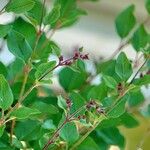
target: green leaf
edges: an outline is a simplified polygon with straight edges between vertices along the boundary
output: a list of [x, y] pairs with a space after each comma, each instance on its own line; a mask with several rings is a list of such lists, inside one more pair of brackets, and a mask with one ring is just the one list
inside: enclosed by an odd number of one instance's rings
[[19, 119], [25, 119], [29, 118], [34, 115], [39, 114], [40, 114], [40, 111], [36, 110], [38, 109], [33, 109], [26, 107], [23, 106], [19, 108], [11, 113], [11, 116], [16, 118]]
[[16, 57], [25, 61], [26, 62], [29, 58], [31, 56], [32, 50], [29, 44], [26, 40], [24, 36], [23, 36], [19, 33], [15, 31], [12, 31], [12, 32], [8, 34], [7, 42], [9, 51], [13, 53]]
[[35, 3], [34, 0], [19, 0], [21, 1], [15, 0], [11, 0], [8, 5], [7, 5], [5, 9], [7, 12], [22, 13], [23, 13], [32, 9]]
[[133, 13], [135, 8], [134, 5], [130, 5], [130, 6], [121, 12], [118, 16], [115, 21], [117, 32], [121, 38], [125, 38], [130, 32], [134, 26], [136, 22], [136, 20]]
[[51, 24], [52, 29], [53, 28], [56, 28], [58, 24], [57, 24], [59, 21], [59, 26], [62, 27], [70, 26], [76, 22], [79, 18], [81, 15], [85, 15], [86, 14], [85, 11], [82, 10], [77, 7], [76, 0], [57, 0], [55, 4], [55, 6], [56, 6], [60, 5], [61, 9], [60, 7], [60, 16], [55, 23]]
[[22, 149], [23, 147], [23, 143], [22, 145], [21, 140], [20, 142], [17, 138], [13, 137], [12, 142], [12, 146], [18, 148], [18, 149]]
[[60, 51], [61, 51], [59, 47], [55, 42], [51, 41], [48, 39], [47, 38], [45, 34], [42, 34], [37, 45], [34, 55], [33, 59], [38, 60], [40, 59], [42, 62], [47, 62], [50, 55], [51, 54], [57, 55], [58, 56], [60, 55]]
[[91, 99], [97, 99], [101, 101], [103, 99], [107, 96], [107, 91], [108, 89], [104, 83], [99, 84], [101, 85], [95, 86], [89, 91], [87, 96], [88, 100]]
[[109, 112], [107, 116], [111, 118], [116, 118], [122, 115], [125, 111], [125, 105], [128, 97], [126, 96], [124, 96], [124, 97], [118, 100], [117, 104], [114, 104], [116, 105], [112, 107]]
[[66, 100], [61, 96], [58, 96], [58, 101], [57, 102], [58, 106], [64, 110], [65, 112], [67, 108]]
[[53, 120], [49, 119], [47, 120], [45, 120], [42, 125], [42, 128], [49, 130], [55, 130], [56, 128], [56, 127], [53, 122]]
[[144, 102], [144, 97], [141, 91], [139, 90], [135, 91], [129, 92], [129, 96], [128, 103], [130, 107], [134, 107], [139, 105]]
[[4, 64], [1, 62], [0, 63], [0, 74], [2, 74], [6, 77], [8, 73], [8, 71]]
[[147, 11], [150, 15], [150, 0], [146, 0], [145, 5]]
[[49, 25], [56, 23], [60, 16], [60, 12], [61, 6], [59, 5], [58, 5], [54, 6], [54, 7], [49, 14], [45, 17], [44, 22], [46, 24], [51, 24]]
[[79, 71], [77, 72], [73, 70], [68, 67], [67, 67], [63, 69], [62, 69], [59, 74], [59, 81], [61, 85], [66, 91], [70, 91], [74, 89], [80, 88], [84, 83], [86, 80], [87, 76], [85, 72], [81, 71], [79, 73]]
[[[120, 147], [122, 149], [124, 148], [125, 144], [125, 140], [123, 136], [116, 127], [110, 127], [112, 128], [107, 128], [101, 129], [97, 128], [96, 131], [96, 132], [93, 136], [93, 137], [95, 140], [96, 142], [97, 140], [97, 144], [98, 142], [99, 144], [98, 139], [100, 139], [106, 142], [109, 146], [112, 145], [116, 145]], [[94, 138], [96, 136], [97, 134], [97, 138]]]
[[107, 87], [108, 85], [109, 88], [116, 89], [117, 85], [117, 82], [114, 80], [115, 79], [110, 76], [104, 75], [102, 77]]
[[[56, 62], [54, 61], [50, 61], [52, 62], [49, 62], [41, 64], [37, 67], [37, 72], [36, 70], [35, 75], [36, 79], [38, 79], [44, 74], [52, 70], [53, 71], [54, 66], [55, 68]], [[52, 73], [51, 71], [50, 73]]]
[[132, 45], [136, 51], [140, 51], [146, 47], [144, 46], [146, 46], [149, 39], [148, 34], [145, 29], [144, 26], [145, 25], [140, 25], [140, 26], [135, 32], [131, 40], [132, 44]]
[[0, 138], [2, 136], [6, 127], [6, 125], [0, 125]]
[[24, 65], [25, 65], [23, 61], [20, 59], [16, 59], [10, 64], [9, 65], [7, 69], [9, 70], [8, 73], [8, 78], [9, 80], [13, 80], [16, 75], [22, 73]]
[[[76, 111], [80, 108], [84, 106], [86, 102], [85, 100], [79, 93], [75, 92], [71, 92], [69, 96], [71, 100], [72, 104], [72, 106], [70, 112], [72, 113]], [[80, 114], [83, 114], [85, 110], [84, 110], [79, 113], [78, 112], [78, 116]]]
[[45, 6], [43, 9], [43, 4], [41, 0], [34, 0], [35, 3], [33, 8], [26, 13], [26, 16], [32, 23], [33, 24], [36, 26], [40, 24], [42, 15], [45, 15], [46, 11], [46, 10]]
[[17, 122], [14, 129], [14, 132], [17, 138], [21, 141], [30, 141], [40, 139], [38, 138], [42, 136], [42, 134], [41, 125], [39, 121], [35, 120], [30, 120], [28, 119], [24, 121]]
[[0, 25], [0, 38], [2, 38], [6, 36], [9, 32], [11, 30], [11, 26], [9, 25]]
[[[124, 113], [121, 117], [120, 115], [121, 123], [122, 124], [126, 127], [129, 128], [133, 128], [138, 126], [139, 124], [139, 122], [135, 119], [133, 115], [128, 113]], [[113, 117], [113, 119], [114, 119], [114, 118]]]
[[115, 70], [119, 77], [124, 81], [128, 80], [132, 73], [132, 67], [130, 62], [126, 56], [124, 52], [121, 52], [118, 57], [116, 61], [116, 63]]
[[60, 137], [64, 139], [65, 141], [69, 143], [69, 145], [73, 143], [79, 138], [79, 134], [77, 130], [77, 128], [75, 124], [76, 123], [71, 122], [66, 124], [65, 125], [60, 132]]
[[0, 75], [0, 108], [4, 110], [6, 110], [10, 107], [13, 102], [13, 95], [9, 85], [3, 75]]
[[76, 148], [79, 150], [100, 150], [99, 147], [91, 137], [90, 136], [86, 138], [82, 143], [83, 144], [81, 144]]
[[18, 32], [24, 36], [24, 37], [29, 44], [32, 48], [33, 49], [35, 45], [36, 37], [37, 37], [36, 28], [30, 23], [26, 21], [20, 17], [18, 18], [17, 18], [13, 24], [13, 31], [14, 29], [17, 33]]
[[45, 103], [45, 102], [40, 101], [36, 101], [32, 104], [31, 108], [34, 109], [36, 109], [42, 113], [42, 115], [48, 115], [57, 114], [59, 112], [57, 108], [58, 107], [53, 106], [55, 105]]
[[134, 79], [133, 84], [137, 86], [141, 86], [140, 87], [143, 85], [147, 85], [150, 84], [150, 75], [145, 75], [141, 78]]

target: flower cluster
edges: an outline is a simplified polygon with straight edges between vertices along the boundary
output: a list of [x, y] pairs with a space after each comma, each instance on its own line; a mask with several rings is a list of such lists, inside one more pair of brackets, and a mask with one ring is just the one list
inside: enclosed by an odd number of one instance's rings
[[102, 105], [101, 107], [95, 100], [91, 100], [87, 103], [86, 108], [89, 112], [93, 107], [95, 109], [98, 114], [105, 114], [105, 111], [103, 107], [102, 109]]
[[68, 59], [64, 60], [64, 57], [62, 56], [59, 57], [59, 65], [61, 66], [66, 65], [66, 66], [70, 65], [75, 61], [79, 59], [84, 60], [88, 60], [89, 59], [88, 54], [82, 54], [78, 51], [75, 51], [74, 56]]

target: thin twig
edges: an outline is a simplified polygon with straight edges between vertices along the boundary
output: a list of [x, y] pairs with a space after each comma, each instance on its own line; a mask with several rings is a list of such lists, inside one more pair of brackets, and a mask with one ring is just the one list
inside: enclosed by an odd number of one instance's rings
[[106, 59], [109, 60], [110, 60], [114, 58], [123, 48], [129, 44], [129, 41], [127, 41], [124, 43], [121, 41], [118, 48], [113, 52], [109, 58]]
[[[28, 78], [29, 71], [28, 66], [25, 66], [25, 70], [24, 68], [25, 72], [24, 70], [25, 74], [24, 79], [22, 85], [19, 97], [18, 103], [16, 107], [17, 109], [19, 107], [20, 103], [20, 101], [23, 95], [25, 90], [25, 86]], [[13, 133], [15, 125], [16, 119], [12, 120], [10, 135], [10, 142], [12, 145], [12, 141]]]
[[10, 143], [12, 146], [13, 133], [16, 121], [16, 119], [12, 120], [12, 122], [10, 132]]
[[140, 71], [144, 66], [147, 62], [148, 60], [148, 58], [146, 58], [142, 65], [141, 65], [131, 80], [129, 84], [129, 85], [133, 83], [134, 80]]
[[53, 143], [54, 143], [55, 140], [55, 136], [56, 138], [62, 128], [66, 125], [65, 124], [69, 123], [69, 122], [73, 121], [72, 118], [73, 120], [75, 116], [83, 110], [84, 110], [86, 105], [85, 105], [81, 107], [69, 116], [67, 116], [65, 120], [57, 129], [48, 141], [45, 145], [42, 150], [47, 150], [49, 146]]
[[46, 72], [37, 80], [40, 81], [51, 72], [60, 66], [59, 64], [57, 65], [47, 72]]

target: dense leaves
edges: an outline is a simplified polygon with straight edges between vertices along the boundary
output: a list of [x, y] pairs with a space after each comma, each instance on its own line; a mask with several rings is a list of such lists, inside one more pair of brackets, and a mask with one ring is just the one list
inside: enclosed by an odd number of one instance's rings
[[0, 74], [0, 108], [4, 110], [6, 110], [10, 107], [13, 102], [13, 95], [9, 85], [4, 76]]
[[[144, 121], [150, 117], [150, 107], [146, 100], [147, 98], [143, 92], [149, 90], [150, 78], [150, 65], [149, 61], [150, 47], [150, 37], [145, 25], [146, 21], [139, 23], [136, 17], [135, 5], [130, 5], [122, 11], [116, 18], [115, 22], [116, 30], [121, 39], [121, 44], [119, 48], [117, 57], [112, 59], [91, 62], [90, 54], [84, 52], [84, 47], [74, 49], [72, 56], [63, 56], [59, 44], [52, 39], [56, 31], [61, 28], [71, 26], [79, 20], [80, 16], [86, 14], [85, 10], [79, 9], [77, 0], [55, 0], [50, 2], [43, 0], [10, 0], [0, 11], [0, 15], [6, 12], [13, 12], [14, 18], [8, 23], [0, 25], [0, 40], [2, 44], [1, 49], [5, 48], [5, 43], [8, 49], [14, 56], [12, 61], [7, 64], [0, 60], [0, 149], [5, 150], [31, 149], [38, 150], [58, 149], [63, 150], [73, 149], [82, 150], [107, 150], [113, 145], [117, 146], [121, 149], [132, 149], [126, 146], [126, 140], [122, 131], [122, 125], [124, 130], [137, 127], [141, 123], [139, 118], [144, 117]], [[135, 50], [136, 56], [135, 60], [126, 53], [126, 48], [123, 53], [121, 49], [128, 45], [132, 45]], [[150, 1], [146, 0], [145, 4], [145, 8], [150, 14]], [[90, 63], [96, 71], [90, 72], [88, 67]], [[83, 1], [98, 1], [96, 0], [80, 0]]]

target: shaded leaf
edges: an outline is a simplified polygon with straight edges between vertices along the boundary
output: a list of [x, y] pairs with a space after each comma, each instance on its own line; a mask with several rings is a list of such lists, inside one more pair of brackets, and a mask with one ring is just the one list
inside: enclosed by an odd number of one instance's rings
[[40, 111], [36, 110], [38, 109], [33, 109], [26, 107], [23, 106], [19, 108], [11, 113], [11, 116], [16, 118], [19, 119], [24, 119], [29, 118], [34, 115], [39, 114], [40, 114]]
[[117, 82], [110, 76], [103, 75], [102, 77], [106, 85], [110, 88], [115, 89], [117, 86]]
[[60, 132], [60, 137], [64, 139], [64, 140], [70, 144], [74, 143], [79, 137], [79, 134], [76, 127], [75, 123], [71, 122], [66, 124], [65, 125]]
[[112, 107], [112, 108], [109, 112], [107, 116], [111, 118], [116, 118], [122, 115], [125, 111], [125, 105], [127, 100], [127, 96], [122, 97], [124, 98], [119, 99], [116, 105]]
[[7, 12], [22, 13], [28, 11], [32, 9], [35, 3], [34, 0], [18, 0], [20, 1], [16, 0], [11, 0], [9, 4], [7, 5], [5, 9]]
[[58, 101], [57, 102], [58, 106], [64, 110], [65, 112], [67, 108], [66, 100], [61, 96], [58, 96]]
[[7, 110], [11, 105], [13, 102], [13, 95], [10, 87], [3, 75], [0, 75], [0, 108], [4, 109], [2, 110]]

